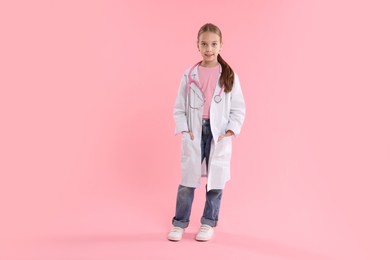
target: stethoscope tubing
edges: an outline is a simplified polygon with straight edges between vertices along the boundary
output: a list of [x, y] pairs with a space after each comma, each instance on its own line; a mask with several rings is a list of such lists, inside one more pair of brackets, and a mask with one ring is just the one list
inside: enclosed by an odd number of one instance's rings
[[[195, 84], [196, 87], [201, 91], [202, 95], [203, 102], [202, 107], [205, 102], [205, 96], [203, 91], [201, 87], [199, 82], [192, 78], [192, 73], [196, 66], [197, 67], [201, 62], [201, 61], [197, 63], [190, 69], [188, 76], [187, 89], [187, 95], [189, 95], [191, 87], [191, 84]], [[220, 103], [222, 101], [222, 97], [221, 95], [224, 88], [224, 86], [222, 86], [218, 95], [214, 96], [214, 100], [216, 103]], [[197, 108], [192, 108], [195, 109]]]
[[[201, 62], [201, 61], [197, 63], [190, 69], [188, 76], [187, 86], [186, 87], [187, 91], [186, 98], [188, 106], [188, 122], [187, 122], [189, 129], [190, 132], [192, 132], [192, 118], [190, 109], [197, 109], [201, 108], [204, 104], [206, 102], [204, 93], [201, 87], [199, 82], [192, 78], [192, 73], [196, 66], [198, 66]], [[201, 98], [203, 101], [202, 105], [198, 108], [192, 107], [190, 98], [191, 100], [190, 90]], [[219, 94], [214, 96], [214, 102], [219, 103], [223, 100], [221, 95], [223, 90], [224, 90], [224, 86], [222, 86], [220, 91]], [[200, 97], [199, 96], [193, 88], [192, 90], [191, 84], [193, 84], [201, 91], [202, 95], [202, 97]], [[195, 99], [195, 95], [193, 95], [194, 100]]]

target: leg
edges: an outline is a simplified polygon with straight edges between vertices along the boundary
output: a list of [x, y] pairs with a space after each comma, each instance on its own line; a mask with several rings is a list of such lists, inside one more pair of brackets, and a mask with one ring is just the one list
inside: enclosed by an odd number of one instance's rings
[[175, 217], [173, 218], [172, 223], [174, 226], [183, 228], [187, 228], [189, 224], [189, 220], [191, 212], [192, 205], [194, 197], [194, 192], [195, 188], [182, 186], [183, 185], [179, 185], [177, 196]]
[[211, 146], [212, 136], [211, 128], [209, 119], [203, 119], [202, 122], [202, 129], [201, 148], [201, 161], [202, 163], [205, 158], [206, 160], [206, 165], [208, 171], [209, 158]]
[[223, 190], [221, 189], [217, 189], [211, 190], [207, 192], [207, 188], [206, 191], [206, 201], [203, 216], [200, 223], [208, 225], [212, 227], [218, 226], [217, 225], [218, 219], [220, 206], [222, 195]]

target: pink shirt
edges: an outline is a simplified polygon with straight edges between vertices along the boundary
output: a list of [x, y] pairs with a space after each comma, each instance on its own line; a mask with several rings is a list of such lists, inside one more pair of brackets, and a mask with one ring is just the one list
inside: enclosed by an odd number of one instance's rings
[[198, 66], [199, 78], [199, 80], [200, 86], [205, 96], [206, 101], [205, 101], [203, 113], [203, 118], [209, 118], [210, 116], [210, 106], [219, 77], [220, 70], [220, 66], [218, 63], [218, 66], [212, 67], [206, 67]]

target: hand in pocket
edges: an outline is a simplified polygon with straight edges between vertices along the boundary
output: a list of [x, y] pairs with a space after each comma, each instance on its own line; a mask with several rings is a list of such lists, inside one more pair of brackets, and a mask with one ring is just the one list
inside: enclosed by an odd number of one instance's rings
[[193, 139], [194, 141], [194, 136], [192, 132], [190, 131], [183, 131], [182, 134], [189, 134], [192, 141]]

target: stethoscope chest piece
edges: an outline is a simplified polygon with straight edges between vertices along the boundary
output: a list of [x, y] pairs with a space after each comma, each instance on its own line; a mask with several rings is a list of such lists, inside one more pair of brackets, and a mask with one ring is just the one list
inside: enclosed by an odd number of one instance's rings
[[220, 103], [222, 100], [222, 99], [221, 95], [216, 95], [215, 97], [214, 95], [214, 100], [216, 103]]
[[[199, 82], [193, 79], [192, 74], [192, 73], [196, 66], [197, 66], [202, 62], [199, 62], [193, 66], [189, 71], [188, 76], [187, 87], [187, 95], [189, 99], [189, 107], [193, 109], [200, 109], [204, 105], [206, 101], [205, 96]], [[222, 86], [218, 94], [214, 96], [214, 101], [219, 104], [222, 100], [222, 96], [221, 95], [224, 88], [224, 86]], [[192, 90], [191, 84], [194, 84], [201, 93], [201, 95], [197, 93], [198, 92], [193, 89]], [[190, 96], [191, 92], [196, 95], [192, 98]]]

